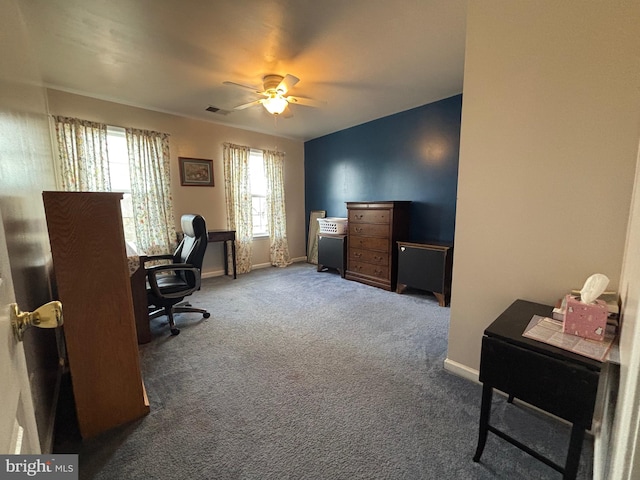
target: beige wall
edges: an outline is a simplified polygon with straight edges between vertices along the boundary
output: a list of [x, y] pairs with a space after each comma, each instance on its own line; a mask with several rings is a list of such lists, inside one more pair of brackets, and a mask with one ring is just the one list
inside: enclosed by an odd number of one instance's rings
[[[608, 465], [607, 438], [596, 435], [595, 478], [632, 479], [640, 464], [636, 451], [639, 399], [640, 342], [637, 333], [639, 291], [637, 206], [631, 211], [630, 236], [626, 239], [640, 134], [640, 9], [639, 2], [527, 0], [471, 0], [468, 14], [452, 301], [447, 369], [477, 380], [482, 332], [516, 297], [551, 304], [571, 288], [579, 288], [590, 274], [600, 272], [610, 277], [610, 288], [620, 290], [624, 303], [624, 323], [621, 339], [621, 386], [610, 450], [614, 458]], [[602, 427], [610, 432], [609, 417]]]
[[517, 297], [551, 305], [570, 288], [580, 288], [589, 275], [600, 271], [611, 279], [610, 288], [618, 289], [633, 181], [639, 133], [640, 94], [638, 65], [640, 10], [637, 3], [627, 2], [615, 9], [610, 2], [550, 1], [525, 1], [494, 0], [470, 3], [468, 17], [455, 247], [448, 367], [474, 374], [478, 371], [482, 331]]
[[[48, 90], [49, 110], [52, 115], [70, 116], [118, 126], [145, 129], [170, 133], [171, 170], [174, 211], [178, 230], [181, 215], [187, 213], [199, 213], [205, 217], [209, 229], [223, 229], [227, 227], [223, 177], [222, 146], [225, 141], [260, 149], [277, 149], [286, 153], [285, 164], [285, 191], [287, 214], [287, 232], [291, 257], [295, 259], [304, 258], [306, 250], [304, 223], [304, 142], [248, 131], [199, 120], [191, 119], [100, 100], [55, 90]], [[215, 187], [184, 187], [180, 185], [178, 157], [213, 159]], [[221, 244], [211, 244], [208, 248], [203, 269], [205, 276], [220, 273], [223, 269]], [[253, 265], [269, 265], [269, 239], [257, 239], [254, 243]]]

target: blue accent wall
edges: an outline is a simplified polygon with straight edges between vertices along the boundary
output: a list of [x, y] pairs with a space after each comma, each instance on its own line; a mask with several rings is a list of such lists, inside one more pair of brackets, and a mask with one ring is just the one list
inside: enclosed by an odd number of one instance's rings
[[453, 243], [454, 236], [462, 99], [462, 94], [376, 120], [305, 142], [305, 201], [307, 224], [311, 210], [327, 210], [327, 216], [347, 217], [345, 201], [384, 201], [409, 200], [413, 202], [411, 206], [411, 241], [429, 240]]

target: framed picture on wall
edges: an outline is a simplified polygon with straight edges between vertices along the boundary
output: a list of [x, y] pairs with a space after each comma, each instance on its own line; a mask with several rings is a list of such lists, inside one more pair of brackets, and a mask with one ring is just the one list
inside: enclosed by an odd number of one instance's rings
[[205, 159], [197, 159], [193, 158], [179, 157], [180, 174], [182, 186], [214, 186], [213, 165], [213, 161]]

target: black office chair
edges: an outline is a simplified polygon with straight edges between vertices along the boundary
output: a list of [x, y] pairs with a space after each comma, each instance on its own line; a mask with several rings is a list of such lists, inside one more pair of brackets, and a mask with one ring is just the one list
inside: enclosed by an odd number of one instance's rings
[[[203, 309], [194, 308], [187, 302], [180, 304], [184, 298], [200, 288], [202, 263], [207, 246], [207, 232], [205, 220], [202, 216], [189, 214], [181, 216], [181, 224], [184, 235], [174, 254], [156, 255], [146, 257], [145, 262], [170, 259], [173, 263], [150, 266], [146, 268], [147, 278], [147, 298], [150, 309], [149, 320], [165, 315], [168, 317], [171, 334], [177, 335], [181, 332], [175, 325], [173, 315], [180, 312], [201, 312], [204, 318], [210, 318], [210, 313]], [[157, 307], [151, 311], [151, 306]]]

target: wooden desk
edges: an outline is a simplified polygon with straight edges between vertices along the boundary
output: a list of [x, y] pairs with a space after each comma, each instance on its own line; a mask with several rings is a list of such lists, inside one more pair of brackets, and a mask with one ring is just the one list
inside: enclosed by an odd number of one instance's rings
[[227, 259], [228, 255], [228, 247], [227, 242], [231, 243], [232, 260], [233, 274], [233, 278], [236, 279], [236, 260], [235, 237], [235, 231], [221, 230], [208, 230], [208, 242], [223, 242], [223, 248], [225, 275], [229, 275], [228, 268], [228, 263]]
[[142, 255], [140, 256], [128, 257], [131, 287], [135, 319], [138, 345], [151, 342], [151, 335], [146, 288], [146, 271], [144, 265], [146, 256]]
[[[576, 479], [585, 430], [591, 428], [599, 379], [602, 363], [547, 344], [523, 337], [522, 333], [534, 315], [551, 316], [554, 307], [522, 300], [517, 300], [485, 330], [482, 345], [480, 376], [483, 387], [478, 445], [473, 460], [478, 463], [483, 452], [488, 432], [493, 433], [561, 473], [564, 479]], [[558, 465], [489, 424], [493, 387], [508, 394], [510, 402], [514, 397], [573, 423], [565, 467]]]
[[[231, 243], [232, 262], [233, 272], [233, 278], [236, 279], [236, 258], [235, 237], [236, 231], [226, 230], [207, 230], [208, 237], [207, 240], [210, 243], [223, 242], [223, 253], [224, 257], [223, 260], [225, 272], [225, 276], [229, 274], [228, 269], [228, 263], [227, 259], [228, 255], [228, 247], [227, 242]], [[177, 237], [179, 243], [183, 236], [183, 232], [177, 232]]]

